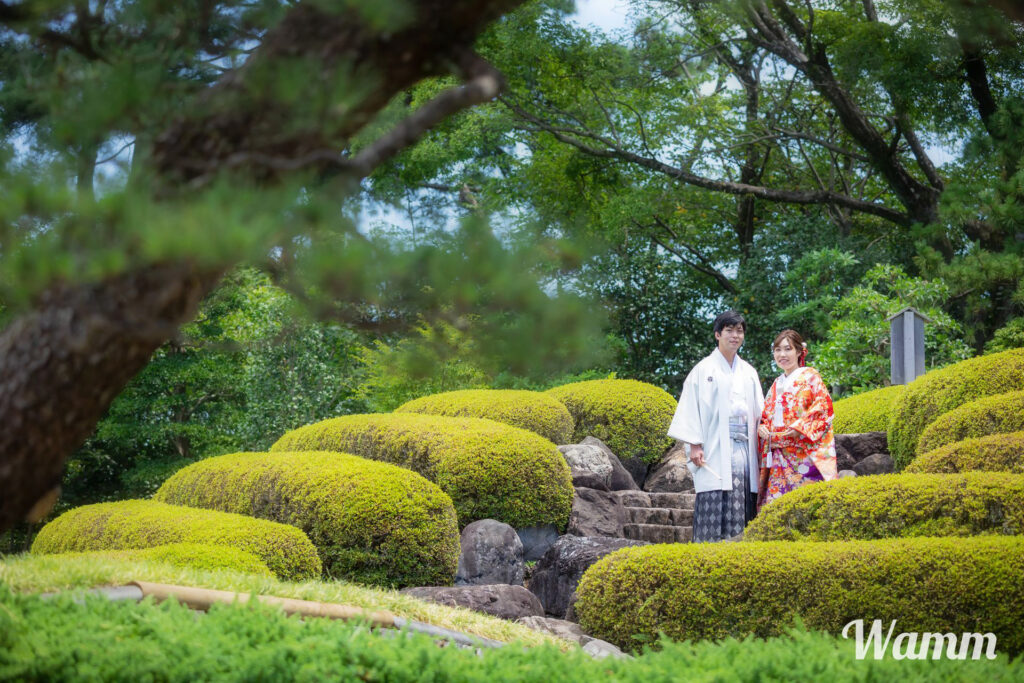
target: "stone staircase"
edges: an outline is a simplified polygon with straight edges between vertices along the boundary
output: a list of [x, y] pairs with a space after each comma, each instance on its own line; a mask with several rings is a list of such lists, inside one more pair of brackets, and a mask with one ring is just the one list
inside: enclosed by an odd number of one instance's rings
[[655, 493], [633, 490], [615, 491], [628, 516], [628, 523], [624, 525], [624, 538], [645, 541], [652, 543], [681, 543], [690, 542], [692, 538], [692, 527], [695, 493]]

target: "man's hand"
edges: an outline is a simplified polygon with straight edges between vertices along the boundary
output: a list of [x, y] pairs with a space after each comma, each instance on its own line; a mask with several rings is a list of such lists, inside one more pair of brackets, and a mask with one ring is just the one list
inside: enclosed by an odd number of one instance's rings
[[703, 467], [706, 462], [703, 446], [699, 444], [695, 445], [691, 445], [690, 452], [690, 460], [696, 467]]

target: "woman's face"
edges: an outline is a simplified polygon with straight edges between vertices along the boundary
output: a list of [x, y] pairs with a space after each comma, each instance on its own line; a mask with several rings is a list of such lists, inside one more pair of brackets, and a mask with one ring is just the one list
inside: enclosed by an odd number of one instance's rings
[[798, 367], [798, 360], [799, 352], [788, 338], [784, 338], [774, 349], [774, 358], [777, 365], [787, 374]]

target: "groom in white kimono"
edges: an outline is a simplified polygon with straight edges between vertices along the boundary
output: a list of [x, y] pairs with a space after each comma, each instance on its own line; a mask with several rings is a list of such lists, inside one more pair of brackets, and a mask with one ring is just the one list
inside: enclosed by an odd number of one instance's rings
[[744, 340], [746, 325], [741, 313], [729, 310], [719, 315], [713, 324], [717, 348], [693, 368], [685, 380], [682, 393], [667, 435], [686, 443], [689, 456], [688, 468], [693, 476], [696, 498], [693, 522], [693, 542], [710, 542], [728, 539], [742, 532], [747, 522], [755, 517], [759, 478], [759, 461], [756, 429], [760, 419], [764, 398], [758, 375], [751, 365], [739, 358], [738, 351]]

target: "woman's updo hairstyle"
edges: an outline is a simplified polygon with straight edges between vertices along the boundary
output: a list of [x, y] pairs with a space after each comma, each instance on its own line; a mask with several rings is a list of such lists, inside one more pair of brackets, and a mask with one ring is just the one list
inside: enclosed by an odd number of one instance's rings
[[798, 349], [798, 365], [804, 366], [808, 350], [807, 345], [799, 333], [791, 329], [786, 329], [779, 333], [775, 339], [772, 346], [773, 351], [781, 345], [782, 341], [789, 340], [794, 349]]

